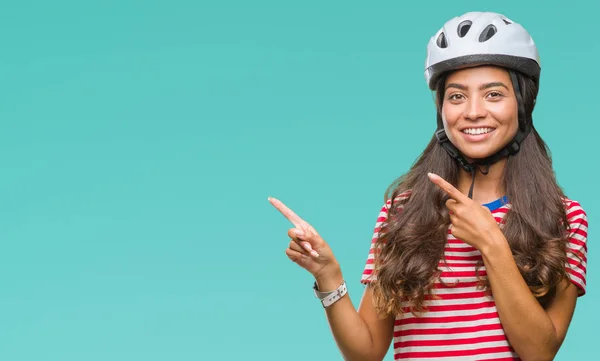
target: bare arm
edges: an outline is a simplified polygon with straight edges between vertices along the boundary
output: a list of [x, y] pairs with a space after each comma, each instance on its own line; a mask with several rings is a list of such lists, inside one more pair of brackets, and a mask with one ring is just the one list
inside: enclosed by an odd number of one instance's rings
[[509, 341], [512, 346], [523, 361], [538, 360], [553, 360], [564, 340], [575, 309], [577, 294], [577, 288], [566, 279], [559, 287], [554, 301], [544, 310], [535, 298], [521, 275], [515, 262], [508, 244], [502, 234], [498, 234], [495, 241], [488, 247], [482, 249], [486, 270], [500, 319]]
[[[382, 361], [388, 350], [393, 336], [394, 318], [390, 316], [383, 319], [378, 317], [373, 303], [371, 287], [367, 286], [363, 295], [357, 313], [348, 294], [325, 310], [330, 327], [335, 340], [345, 360], [350, 361]], [[332, 290], [337, 288], [342, 282], [341, 272], [325, 279], [317, 280], [320, 290]]]
[[[351, 301], [349, 293], [325, 309], [326, 315], [334, 338], [345, 360], [350, 361], [381, 361], [385, 356], [392, 340], [394, 323], [393, 316], [381, 320], [376, 313], [372, 298], [371, 288], [367, 287], [363, 295], [358, 311], [355, 308]], [[291, 239], [285, 255], [291, 260], [311, 273], [314, 277], [320, 291], [325, 292], [336, 290], [341, 284], [343, 280], [341, 269], [330, 248], [313, 227], [303, 220], [277, 199], [269, 198], [270, 202], [296, 227], [289, 230], [288, 235]]]
[[523, 361], [541, 360], [553, 360], [565, 337], [574, 312], [577, 296], [577, 288], [567, 279], [558, 287], [556, 297], [551, 305], [545, 310], [537, 301], [520, 273], [511, 251], [509, 244], [489, 209], [476, 203], [436, 174], [429, 174], [430, 179], [451, 198], [445, 203], [450, 212], [451, 232], [457, 238], [478, 249], [482, 254], [491, 288], [501, 322], [510, 343]]

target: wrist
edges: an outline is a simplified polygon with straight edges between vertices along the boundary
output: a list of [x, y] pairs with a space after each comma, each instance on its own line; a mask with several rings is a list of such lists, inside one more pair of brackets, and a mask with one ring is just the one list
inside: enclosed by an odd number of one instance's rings
[[484, 258], [489, 258], [495, 255], [500, 255], [506, 253], [512, 254], [510, 247], [507, 240], [501, 230], [496, 230], [498, 231], [492, 233], [488, 238], [488, 240], [485, 244], [480, 250], [481, 253]]
[[326, 270], [318, 275], [315, 275], [315, 281], [320, 292], [325, 292], [332, 291], [338, 288], [344, 280], [342, 274], [341, 269], [338, 265], [334, 265], [330, 270]]
[[345, 281], [342, 281], [334, 290], [328, 291], [321, 291], [315, 281], [313, 287], [315, 295], [320, 301], [324, 308], [328, 308], [343, 298], [347, 294], [348, 290], [347, 286]]

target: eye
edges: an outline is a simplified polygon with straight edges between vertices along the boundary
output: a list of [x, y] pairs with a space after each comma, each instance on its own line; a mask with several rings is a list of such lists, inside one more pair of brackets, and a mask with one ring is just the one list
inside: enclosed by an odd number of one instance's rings
[[503, 96], [503, 94], [501, 92], [497, 91], [492, 91], [487, 94], [489, 96], [487, 97], [495, 98], [499, 98]]
[[449, 101], [450, 100], [459, 100], [463, 98], [463, 95], [459, 93], [454, 93], [448, 96]]

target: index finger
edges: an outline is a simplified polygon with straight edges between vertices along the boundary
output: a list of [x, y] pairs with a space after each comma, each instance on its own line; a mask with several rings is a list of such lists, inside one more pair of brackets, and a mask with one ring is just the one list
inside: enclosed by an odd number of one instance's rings
[[269, 197], [268, 199], [270, 203], [292, 223], [295, 227], [300, 228], [304, 225], [306, 225], [306, 222], [302, 220], [299, 216], [279, 200], [275, 198]]
[[468, 197], [455, 188], [455, 187], [439, 176], [433, 173], [427, 173], [432, 182], [445, 192], [449, 197], [457, 201], [457, 202], [464, 203], [470, 200]]

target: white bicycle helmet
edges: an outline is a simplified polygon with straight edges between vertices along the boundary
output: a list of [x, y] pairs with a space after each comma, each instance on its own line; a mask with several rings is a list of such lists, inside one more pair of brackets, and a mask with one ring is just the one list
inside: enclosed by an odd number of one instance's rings
[[498, 13], [488, 12], [469, 12], [463, 15], [447, 21], [444, 25], [430, 40], [427, 47], [427, 55], [425, 65], [425, 77], [428, 85], [431, 90], [435, 89], [435, 84], [439, 76], [447, 71], [480, 65], [497, 65], [518, 71], [533, 78], [537, 85], [539, 81], [541, 65], [537, 48], [529, 33], [519, 24]]

